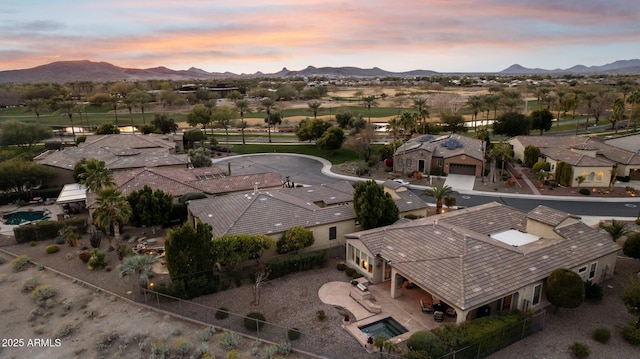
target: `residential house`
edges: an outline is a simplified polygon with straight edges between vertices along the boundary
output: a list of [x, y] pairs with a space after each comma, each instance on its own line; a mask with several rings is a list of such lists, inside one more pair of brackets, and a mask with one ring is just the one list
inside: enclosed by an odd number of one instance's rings
[[476, 139], [455, 134], [441, 136], [425, 135], [409, 140], [397, 149], [394, 154], [394, 171], [406, 174], [417, 172], [428, 174], [434, 169], [438, 169], [446, 174], [457, 174], [472, 175], [479, 178], [484, 170], [483, 164], [484, 160], [483, 141]]
[[540, 205], [528, 213], [495, 202], [411, 221], [404, 220], [392, 225], [346, 235], [346, 263], [357, 270], [373, 284], [390, 281], [390, 297], [399, 298], [406, 289], [405, 283], [412, 283], [424, 291], [424, 296], [443, 304], [455, 314], [458, 323], [501, 310], [537, 310], [549, 305], [546, 296], [546, 280], [552, 271], [562, 267], [574, 270], [585, 280], [600, 283], [614, 273], [619, 246], [603, 231], [589, 227], [578, 217]]

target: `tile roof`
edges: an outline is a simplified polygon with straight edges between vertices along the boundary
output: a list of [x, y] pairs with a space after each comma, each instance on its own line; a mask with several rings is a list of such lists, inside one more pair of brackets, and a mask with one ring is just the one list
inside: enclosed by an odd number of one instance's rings
[[462, 309], [470, 309], [497, 299], [529, 284], [544, 279], [555, 269], [562, 267], [573, 267], [597, 258], [616, 252], [620, 247], [609, 239], [601, 230], [591, 228], [580, 221], [554, 230], [563, 238], [557, 239], [542, 238], [535, 242], [518, 247], [511, 246], [491, 238], [490, 234], [513, 228], [523, 231], [528, 215], [536, 217], [548, 214], [552, 218], [549, 222], [555, 223], [562, 215], [544, 206], [539, 206], [529, 214], [497, 203], [490, 203], [447, 213], [436, 217], [430, 217], [351, 234], [346, 237], [361, 240], [374, 255], [379, 255], [390, 262], [392, 266], [411, 280], [449, 304]]
[[[480, 160], [483, 158], [482, 141], [480, 140], [456, 134], [450, 134], [433, 138], [429, 135], [427, 135], [412, 139], [396, 149], [395, 156], [402, 154], [405, 148], [407, 153], [419, 150], [425, 150], [432, 153], [434, 157], [448, 158], [458, 156], [463, 154]], [[449, 142], [457, 144], [459, 146], [442, 146]]]
[[137, 149], [144, 148], [162, 148], [171, 150], [175, 149], [175, 143], [168, 140], [166, 135], [150, 134], [115, 134], [111, 135], [102, 135], [88, 136], [85, 142], [81, 143], [78, 147], [83, 148], [98, 148], [105, 147], [128, 148], [133, 148]]
[[557, 161], [562, 161], [578, 167], [610, 167], [615, 163], [604, 158], [592, 157], [588, 155], [581, 153], [570, 151], [565, 148], [553, 147], [548, 148], [541, 148], [541, 154]]
[[40, 156], [36, 160], [42, 164], [65, 169], [72, 170], [76, 163], [84, 158], [93, 158], [104, 161], [107, 168], [114, 170], [147, 167], [172, 166], [182, 165], [187, 166], [187, 155], [169, 153], [166, 149], [160, 148], [125, 149], [110, 147], [91, 147], [87, 148], [75, 147], [73, 148], [67, 148], [61, 151], [51, 151], [45, 156]]

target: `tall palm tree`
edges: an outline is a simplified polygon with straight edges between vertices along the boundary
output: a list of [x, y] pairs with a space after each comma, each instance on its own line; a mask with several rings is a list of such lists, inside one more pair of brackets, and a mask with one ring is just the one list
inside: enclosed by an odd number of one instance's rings
[[479, 112], [483, 110], [484, 101], [481, 99], [483, 98], [477, 95], [473, 95], [475, 96], [470, 96], [467, 101], [467, 103], [473, 114], [473, 121], [474, 131], [478, 132], [477, 131], [477, 127], [476, 125], [478, 114]]
[[25, 105], [26, 103], [26, 108], [30, 111], [34, 112], [36, 116], [38, 126], [40, 123], [40, 114], [48, 109], [48, 104], [46, 100], [41, 98], [36, 98], [32, 99], [26, 100]]
[[442, 213], [443, 201], [444, 198], [458, 193], [457, 191], [453, 190], [453, 188], [447, 185], [439, 185], [432, 188], [428, 188], [424, 190], [421, 194], [421, 196], [432, 197], [436, 200], [436, 214]]
[[396, 144], [398, 136], [400, 132], [400, 128], [401, 128], [399, 119], [398, 118], [394, 118], [390, 120], [389, 119], [387, 126], [387, 131], [392, 137], [392, 142], [393, 152], [395, 155], [396, 148]]
[[587, 108], [587, 115], [585, 124], [585, 128], [588, 128], [589, 118], [589, 117], [592, 113], [593, 102], [596, 98], [596, 94], [591, 92], [587, 92], [582, 95], [584, 101]]
[[307, 103], [308, 106], [310, 111], [313, 113], [314, 117], [314, 119], [317, 119], [317, 113], [318, 113], [320, 108], [322, 105], [320, 101], [314, 100], [316, 101], [311, 101]]
[[79, 175], [80, 183], [86, 187], [88, 191], [96, 193], [99, 190], [105, 187], [115, 186], [113, 175], [109, 169], [106, 166], [105, 162], [97, 159], [89, 158], [84, 164], [84, 171]]
[[267, 97], [260, 100], [260, 105], [262, 109], [264, 109], [267, 115], [265, 122], [267, 122], [268, 128], [268, 142], [271, 143], [271, 134], [270, 130], [272, 121], [271, 120], [271, 112], [274, 107], [276, 103], [275, 99], [268, 97]]
[[504, 141], [500, 141], [499, 143], [493, 145], [490, 152], [490, 156], [496, 159], [501, 158], [501, 174], [504, 173], [505, 162], [510, 160], [512, 157], [512, 149], [510, 144]]
[[142, 255], [138, 255], [125, 257], [122, 263], [117, 267], [121, 278], [128, 277], [132, 275], [138, 275], [139, 286], [143, 288], [148, 288], [149, 277], [153, 274], [152, 269], [153, 264], [157, 263], [158, 259], [149, 255], [144, 254]]
[[75, 142], [76, 137], [75, 134], [75, 129], [73, 123], [73, 113], [76, 111], [77, 105], [75, 100], [63, 100], [65, 101], [60, 101], [57, 105], [58, 109], [64, 113], [68, 116], [71, 124], [72, 134]]
[[426, 98], [414, 98], [413, 101], [413, 108], [416, 109], [419, 117], [422, 128], [422, 133], [425, 134], [426, 132], [426, 119], [430, 116], [428, 108], [428, 102]]
[[128, 110], [129, 111], [132, 130], [132, 133], [135, 133], [134, 120], [133, 121], [132, 111], [138, 101], [135, 96], [135, 92], [130, 92], [123, 100], [123, 102], [125, 106]]
[[[132, 210], [126, 198], [113, 186], [109, 186], [98, 190], [95, 205], [96, 207], [93, 213], [93, 220], [97, 227], [107, 230], [107, 233], [110, 233], [110, 229], [113, 228], [114, 238], [119, 248], [120, 236], [120, 225], [126, 223], [131, 216]], [[113, 247], [111, 241], [109, 246]]]
[[371, 123], [371, 109], [372, 105], [374, 107], [378, 105], [375, 95], [368, 95], [370, 96], [365, 96], [361, 99], [365, 107], [367, 107], [369, 117], [368, 122]]
[[626, 100], [631, 106], [631, 112], [629, 117], [629, 121], [627, 123], [627, 128], [628, 130], [632, 121], [633, 121], [634, 125], [634, 129], [635, 127], [638, 115], [638, 110], [637, 105], [639, 105], [640, 103], [640, 90], [635, 90], [628, 96]]
[[624, 118], [625, 104], [624, 100], [620, 98], [616, 98], [612, 105], [612, 113], [610, 117], [610, 120], [612, 124], [612, 126], [615, 130], [615, 134], [616, 133], [618, 132], [619, 124]]
[[244, 99], [240, 99], [235, 102], [236, 109], [239, 113], [240, 114], [241, 120], [238, 127], [240, 127], [242, 135], [242, 143], [244, 146], [245, 142], [245, 135], [244, 130], [247, 126], [246, 122], [244, 120], [244, 114], [246, 113], [250, 113], [251, 110], [248, 101]]

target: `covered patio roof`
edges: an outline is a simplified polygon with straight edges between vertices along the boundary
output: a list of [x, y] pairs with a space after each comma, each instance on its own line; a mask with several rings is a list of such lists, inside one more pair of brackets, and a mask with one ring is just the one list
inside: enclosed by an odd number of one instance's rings
[[63, 188], [58, 197], [55, 204], [63, 204], [68, 203], [81, 202], [86, 200], [86, 186], [76, 183], [71, 184], [66, 184]]

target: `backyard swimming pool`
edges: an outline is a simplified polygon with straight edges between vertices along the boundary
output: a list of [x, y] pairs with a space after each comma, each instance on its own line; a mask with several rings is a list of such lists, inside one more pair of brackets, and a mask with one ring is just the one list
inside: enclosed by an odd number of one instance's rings
[[388, 317], [372, 323], [359, 327], [360, 330], [368, 336], [374, 338], [379, 336], [383, 336], [388, 339], [395, 337], [409, 331], [392, 317]]
[[45, 216], [44, 211], [19, 211], [2, 216], [5, 224], [12, 225], [18, 225], [25, 224], [29, 222], [41, 220], [49, 218], [48, 216]]

